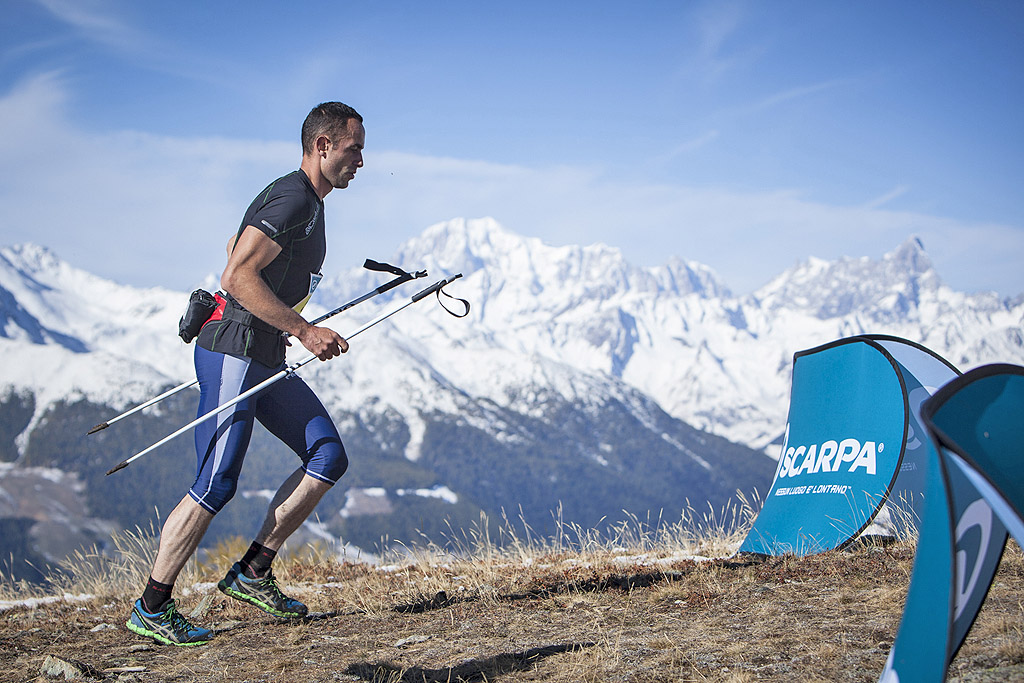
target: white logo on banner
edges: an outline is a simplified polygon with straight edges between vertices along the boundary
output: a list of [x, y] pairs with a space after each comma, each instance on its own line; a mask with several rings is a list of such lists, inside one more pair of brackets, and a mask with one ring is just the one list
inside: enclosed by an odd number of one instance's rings
[[863, 444], [858, 440], [851, 437], [840, 441], [830, 440], [826, 441], [819, 446], [815, 443], [809, 446], [787, 447], [784, 452], [778, 477], [793, 477], [803, 473], [814, 474], [820, 472], [837, 472], [844, 463], [852, 463], [848, 469], [850, 473], [862, 467], [869, 476], [876, 474], [877, 453], [884, 451], [884, 444], [866, 440]]
[[974, 590], [981, 571], [992, 530], [992, 509], [983, 498], [975, 501], [965, 509], [956, 527], [956, 541], [959, 546], [967, 532], [977, 526], [981, 532], [981, 536], [974, 559], [974, 566], [967, 572], [967, 553], [961, 549], [956, 552], [956, 576], [963, 578], [970, 577], [965, 587], [958, 581], [956, 587], [954, 620], [959, 618], [963, 610], [967, 607], [969, 599]]

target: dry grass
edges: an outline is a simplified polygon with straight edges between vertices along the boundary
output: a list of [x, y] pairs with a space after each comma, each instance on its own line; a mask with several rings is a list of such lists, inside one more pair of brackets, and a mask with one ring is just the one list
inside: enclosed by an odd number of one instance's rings
[[[392, 554], [383, 567], [339, 562], [321, 547], [283, 557], [276, 570], [290, 591], [308, 603], [314, 614], [298, 623], [278, 620], [222, 596], [211, 585], [244, 548], [244, 543], [225, 544], [190, 569], [193, 590], [179, 600], [184, 612], [218, 631], [214, 642], [199, 649], [155, 646], [126, 631], [122, 625], [147, 563], [142, 557], [133, 566], [125, 557], [107, 567], [112, 579], [102, 579], [99, 569], [65, 585], [93, 589], [96, 599], [0, 612], [0, 667], [8, 681], [34, 681], [48, 653], [88, 663], [98, 671], [135, 666], [140, 671], [102, 674], [108, 680], [161, 681], [359, 681], [379, 683], [432, 683], [464, 681], [686, 681], [823, 680], [876, 681], [900, 620], [913, 554], [911, 542], [866, 546], [801, 558], [694, 560], [685, 556], [727, 556], [735, 549], [749, 517], [737, 510], [734, 515], [692, 515], [673, 525], [635, 518], [605, 534], [567, 526], [556, 538], [536, 538], [529, 529], [506, 522], [501, 540], [486, 537], [486, 524], [452, 534], [445, 551], [430, 542]], [[1012, 541], [975, 628], [952, 666], [950, 676], [979, 681], [984, 669], [1001, 666], [999, 681], [1024, 668], [1024, 554]], [[141, 535], [124, 543], [125, 554], [152, 547]]]

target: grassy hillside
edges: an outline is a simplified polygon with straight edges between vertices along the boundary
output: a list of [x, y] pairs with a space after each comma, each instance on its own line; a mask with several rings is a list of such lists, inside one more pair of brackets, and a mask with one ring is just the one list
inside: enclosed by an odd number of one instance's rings
[[[702, 559], [728, 556], [746, 531], [743, 509], [724, 523], [691, 518], [655, 530], [636, 519], [603, 536], [569, 525], [553, 538], [537, 539], [525, 528], [501, 527], [506, 542], [500, 549], [479, 526], [457, 535], [458, 555], [444, 554], [435, 546], [415, 548], [381, 566], [342, 563], [305, 548], [282, 559], [277, 570], [288, 590], [308, 603], [314, 614], [298, 623], [277, 620], [222, 596], [213, 586], [245, 542], [223, 543], [201, 563], [192, 563], [179, 583], [189, 589], [179, 600], [183, 612], [218, 632], [213, 642], [200, 648], [168, 648], [126, 632], [122, 624], [145, 576], [153, 541], [146, 533], [119, 538], [119, 554], [105, 560], [80, 554], [59, 589], [82, 597], [34, 606], [10, 607], [0, 613], [0, 668], [8, 681], [44, 680], [43, 666], [76, 666], [86, 681], [363, 681], [379, 683], [436, 683], [452, 681], [877, 681], [899, 622], [913, 559], [913, 543], [869, 544], [806, 558]], [[952, 681], [1022, 680], [1024, 670], [1024, 553], [1011, 541], [979, 619], [949, 671]], [[17, 585], [6, 584], [4, 599], [25, 598]]]
[[[641, 423], [628, 406], [611, 398], [582, 407], [545, 394], [539, 416], [530, 417], [491, 405], [468, 405], [460, 418], [437, 413], [423, 414], [425, 425], [417, 461], [408, 460], [405, 450], [411, 438], [407, 426], [395, 411], [336, 412], [351, 465], [342, 480], [328, 492], [315, 511], [324, 531], [370, 551], [385, 539], [397, 549], [425, 536], [439, 540], [449, 527], [464, 528], [484, 514], [498, 521], [504, 512], [523, 518], [545, 536], [556, 532], [550, 510], [560, 508], [563, 520], [589, 528], [610, 527], [626, 519], [625, 511], [676, 516], [688, 501], [720, 507], [737, 491], [766, 490], [774, 473], [775, 461], [747, 448], [692, 428], [650, 404], [649, 425]], [[105, 474], [114, 465], [193, 419], [198, 393], [184, 391], [150, 409], [87, 437], [88, 429], [119, 411], [80, 399], [51, 404], [26, 437], [17, 467], [55, 468], [78, 476], [82, 516], [123, 529], [156, 524], [178, 503], [194, 479], [195, 457], [191, 435], [182, 436], [113, 475]], [[256, 426], [239, 483], [239, 494], [218, 514], [204, 540], [205, 547], [237, 535], [253, 534], [265, 515], [267, 500], [262, 492], [275, 489], [300, 463], [296, 457], [260, 426]], [[0, 438], [0, 461], [16, 456], [14, 437], [28, 423], [34, 403], [31, 395], [0, 395]], [[38, 553], [23, 539], [39, 529], [0, 536], [0, 565], [21, 567], [29, 560], [38, 565]], [[378, 509], [350, 509], [349, 496], [367, 487], [382, 492]], [[415, 493], [443, 488], [452, 494], [445, 498]], [[8, 524], [26, 524], [25, 518], [14, 518]], [[81, 546], [73, 543], [61, 556]]]

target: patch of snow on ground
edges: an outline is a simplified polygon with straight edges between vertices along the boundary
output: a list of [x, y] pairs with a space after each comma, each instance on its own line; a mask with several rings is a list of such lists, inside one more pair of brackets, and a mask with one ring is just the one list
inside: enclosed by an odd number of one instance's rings
[[68, 602], [84, 602], [95, 598], [96, 596], [89, 594], [80, 594], [78, 595], [66, 594], [59, 596], [36, 597], [19, 600], [0, 600], [0, 612], [2, 612], [20, 607], [27, 607], [31, 609], [35, 609], [41, 606], [63, 601]]
[[399, 489], [395, 491], [398, 496], [413, 495], [428, 498], [440, 499], [451, 504], [457, 504], [459, 496], [446, 486], [441, 485], [428, 489], [424, 488], [416, 489]]

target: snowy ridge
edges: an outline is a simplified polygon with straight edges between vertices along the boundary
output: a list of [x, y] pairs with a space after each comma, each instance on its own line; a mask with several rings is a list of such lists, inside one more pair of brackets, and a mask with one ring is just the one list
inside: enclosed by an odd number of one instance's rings
[[812, 258], [788, 271], [748, 297], [732, 297], [709, 268], [676, 260], [663, 268], [643, 269], [628, 264], [618, 251], [605, 246], [553, 247], [505, 233], [492, 219], [436, 224], [404, 247], [398, 260], [410, 267], [423, 262], [433, 271], [467, 273], [456, 289], [477, 304], [472, 325], [450, 325], [434, 330], [415, 326], [414, 315], [395, 323], [414, 338], [442, 338], [460, 344], [457, 358], [432, 364], [454, 385], [507, 407], [510, 396], [540, 385], [556, 389], [567, 398], [585, 401], [587, 393], [548, 374], [553, 364], [596, 377], [616, 379], [652, 398], [672, 415], [698, 427], [761, 449], [780, 436], [787, 407], [793, 353], [843, 337], [864, 333], [888, 333], [923, 343], [963, 369], [990, 362], [1022, 362], [1021, 330], [1024, 305], [989, 294], [958, 294], [942, 284], [918, 239], [912, 238], [879, 261], [862, 258], [828, 262]]
[[[403, 245], [391, 261], [410, 270], [426, 268], [431, 277], [396, 289], [390, 298], [410, 296], [420, 285], [460, 271], [465, 275], [448, 289], [474, 303], [470, 316], [459, 321], [429, 302], [417, 304], [353, 341], [351, 352], [341, 359], [301, 370], [330, 408], [397, 416], [411, 432], [405, 457], [416, 461], [426, 415], [441, 413], [469, 422], [508, 443], [517, 440], [516, 427], [502, 423], [498, 408], [542, 418], [545, 396], [560, 396], [587, 412], [613, 397], [642, 417], [652, 401], [671, 415], [701, 429], [762, 450], [778, 438], [785, 424], [793, 353], [836, 339], [860, 333], [887, 333], [922, 343], [964, 370], [989, 362], [1024, 363], [1024, 298], [1008, 301], [991, 294], [963, 294], [944, 286], [919, 241], [912, 238], [881, 259], [847, 258], [832, 262], [812, 258], [783, 273], [750, 296], [734, 297], [709, 267], [675, 258], [655, 269], [630, 265], [618, 250], [604, 245], [554, 247], [507, 231], [491, 218], [459, 219], [432, 226]], [[140, 402], [167, 386], [192, 378], [191, 349], [176, 338], [177, 324], [189, 293], [124, 287], [73, 268], [44, 247], [25, 245], [0, 250], [0, 347], [8, 360], [0, 376], [0, 387], [34, 392], [39, 412], [58, 399], [78, 395], [119, 408]], [[356, 270], [325, 279], [307, 313], [312, 317], [380, 284], [380, 274]], [[379, 297], [330, 322], [342, 334], [381, 311], [388, 297]]]
[[[36, 396], [38, 418], [48, 405], [62, 399], [85, 398], [119, 407], [140, 402], [151, 396], [154, 389], [192, 374], [190, 349], [174, 338], [186, 295], [161, 288], [138, 289], [121, 286], [70, 266], [45, 247], [27, 244], [0, 249], [0, 348], [6, 361], [0, 377], [0, 389], [28, 391]], [[30, 431], [35, 425], [34, 419], [25, 431]]]

